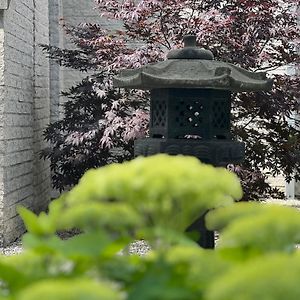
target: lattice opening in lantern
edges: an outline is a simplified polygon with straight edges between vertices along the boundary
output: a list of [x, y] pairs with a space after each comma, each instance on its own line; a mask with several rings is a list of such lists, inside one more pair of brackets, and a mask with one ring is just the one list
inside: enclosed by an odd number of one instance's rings
[[212, 109], [213, 117], [212, 124], [215, 129], [225, 129], [227, 126], [228, 121], [227, 103], [224, 101], [215, 101], [213, 104]]
[[152, 116], [153, 127], [164, 127], [166, 124], [166, 117], [167, 107], [165, 102], [161, 101], [154, 101], [153, 104], [153, 118]]
[[175, 120], [177, 125], [180, 127], [199, 127], [202, 125], [203, 121], [203, 100], [201, 99], [197, 100], [193, 98], [189, 98], [191, 99], [187, 99], [179, 101], [178, 101], [176, 107], [175, 105], [176, 115]]

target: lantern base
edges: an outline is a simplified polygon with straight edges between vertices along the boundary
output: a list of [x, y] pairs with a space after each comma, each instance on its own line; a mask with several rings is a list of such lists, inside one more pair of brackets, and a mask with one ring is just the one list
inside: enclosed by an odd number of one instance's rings
[[206, 249], [214, 249], [215, 247], [215, 232], [207, 229], [205, 223], [205, 217], [207, 213], [207, 212], [200, 217], [192, 224], [186, 229], [186, 231], [189, 235], [195, 233], [196, 233], [197, 237], [195, 241], [196, 241], [199, 246]]
[[180, 139], [178, 139], [144, 138], [146, 139], [140, 139], [135, 141], [135, 156], [148, 156], [160, 153], [165, 153], [171, 155], [185, 155], [197, 157], [200, 161], [217, 166], [225, 166], [229, 164], [234, 164], [242, 162], [244, 158], [244, 152], [245, 148], [244, 143], [230, 140], [212, 140]]

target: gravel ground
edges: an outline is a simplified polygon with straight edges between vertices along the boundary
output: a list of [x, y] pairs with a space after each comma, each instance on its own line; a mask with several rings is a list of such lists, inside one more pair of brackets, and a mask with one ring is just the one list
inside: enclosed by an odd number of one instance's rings
[[19, 254], [21, 253], [23, 249], [22, 245], [21, 240], [17, 240], [10, 245], [6, 247], [1, 247], [0, 249], [0, 253], [3, 255], [12, 255]]
[[[148, 253], [150, 251], [150, 247], [145, 240], [141, 240], [140, 241], [136, 241], [130, 244], [127, 250], [130, 254], [144, 255]], [[10, 255], [15, 255], [20, 254], [23, 250], [21, 239], [20, 239], [9, 245], [10, 246], [0, 248], [0, 254], [9, 256]], [[80, 233], [80, 231], [76, 230], [73, 231], [59, 232], [58, 235], [61, 239], [65, 240], [74, 236], [75, 235]], [[122, 252], [121, 250], [120, 255]]]

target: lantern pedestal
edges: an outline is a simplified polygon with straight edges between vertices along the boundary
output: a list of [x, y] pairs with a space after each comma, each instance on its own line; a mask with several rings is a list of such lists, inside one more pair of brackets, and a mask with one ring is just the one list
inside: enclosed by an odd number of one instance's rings
[[205, 141], [194, 139], [170, 139], [148, 138], [135, 140], [135, 156], [148, 156], [160, 153], [165, 153], [171, 155], [185, 155], [197, 157], [200, 161], [217, 166], [224, 166], [241, 162], [244, 157], [244, 143], [228, 140], [213, 140]]
[[215, 245], [215, 235], [214, 231], [211, 231], [207, 230], [205, 223], [205, 219], [206, 213], [200, 217], [192, 224], [186, 229], [186, 232], [191, 232], [192, 234], [196, 232], [198, 236], [197, 239], [197, 243], [202, 247], [206, 249], [214, 249]]
[[[191, 139], [172, 139], [150, 138], [146, 138], [144, 139], [139, 139], [135, 141], [135, 156], [148, 156], [160, 153], [165, 153], [171, 155], [187, 155], [197, 157], [200, 161], [217, 166], [225, 166], [229, 164], [242, 162], [244, 155], [244, 143], [228, 140], [210, 140], [206, 141]], [[191, 232], [196, 231], [200, 236], [197, 241], [200, 246], [204, 248], [210, 249], [214, 248], [214, 232], [207, 230], [205, 226], [205, 220], [204, 222], [205, 215], [203, 215], [188, 228], [187, 227], [187, 232]]]

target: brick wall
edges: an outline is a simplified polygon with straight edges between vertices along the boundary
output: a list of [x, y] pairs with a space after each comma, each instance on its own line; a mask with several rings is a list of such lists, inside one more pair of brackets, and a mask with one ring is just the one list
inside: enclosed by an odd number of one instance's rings
[[[64, 20], [66, 24], [75, 25], [82, 23], [99, 23], [100, 19], [99, 12], [93, 8], [96, 6], [93, 0], [84, 0], [86, 1], [78, 0], [63, 0], [62, 5], [62, 12]], [[88, 74], [82, 73], [78, 71], [66, 68], [63, 68], [62, 71], [63, 76], [62, 83], [62, 87], [65, 91], [72, 86], [77, 82], [78, 82]], [[62, 44], [64, 48], [72, 49], [74, 46], [70, 41], [69, 37], [62, 33], [61, 40]]]
[[49, 86], [49, 61], [39, 46], [41, 44], [49, 44], [49, 21], [48, 0], [35, 0], [34, 29], [34, 91], [34, 207], [35, 211], [40, 211], [45, 210], [49, 202], [50, 192], [50, 167], [48, 163], [40, 159], [39, 156], [40, 151], [46, 147], [47, 145], [43, 138], [43, 132], [50, 119], [50, 100], [49, 95], [50, 91]]
[[11, 0], [8, 9], [0, 11], [1, 36], [0, 51], [1, 69], [0, 84], [1, 88], [0, 101], [2, 105], [0, 114], [1, 130], [0, 140], [1, 146], [1, 176], [0, 193], [1, 197], [0, 208], [0, 221], [1, 243], [6, 244], [17, 238], [24, 230], [23, 224], [16, 212], [16, 206], [20, 204], [31, 208], [37, 212], [43, 209], [47, 206], [49, 199], [50, 181], [48, 164], [40, 160], [38, 153], [45, 145], [42, 138], [42, 132], [45, 126], [49, 121], [49, 63], [38, 47], [38, 43], [49, 43], [48, 18], [48, 0]]
[[[61, 100], [60, 93], [62, 89], [63, 75], [61, 71], [61, 67], [55, 62], [51, 60], [50, 63], [50, 121], [54, 122], [58, 120], [60, 115], [60, 104]], [[60, 20], [62, 17], [62, 0], [53, 0], [49, 2], [49, 41], [50, 45], [58, 47], [63, 47], [62, 38], [63, 34], [62, 29], [60, 25]]]

